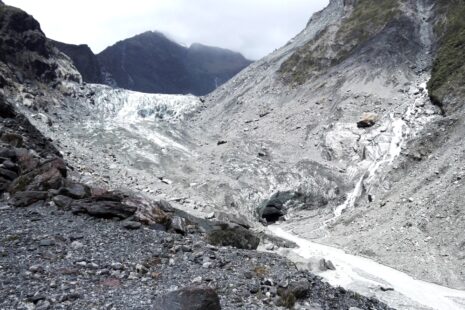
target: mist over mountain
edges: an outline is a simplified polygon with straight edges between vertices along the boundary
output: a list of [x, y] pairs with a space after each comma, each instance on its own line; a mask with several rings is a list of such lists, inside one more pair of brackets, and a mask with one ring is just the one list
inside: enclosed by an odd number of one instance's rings
[[[5, 236], [0, 245], [0, 280], [6, 289], [0, 291], [0, 308], [67, 307], [74, 309], [114, 306], [129, 309], [272, 309], [462, 309], [465, 302], [465, 212], [462, 201], [465, 194], [464, 93], [465, 2], [461, 1], [405, 0], [331, 0], [326, 8], [312, 16], [304, 30], [274, 52], [240, 70], [247, 61], [239, 54], [198, 44], [185, 48], [159, 33], [148, 32], [120, 42], [94, 57], [85, 46], [71, 48], [66, 57], [41, 31], [39, 23], [22, 10], [0, 4], [0, 203], [0, 226]], [[84, 63], [99, 63], [104, 83], [122, 87], [83, 82]], [[151, 86], [158, 92], [181, 93], [212, 92], [205, 96], [148, 93]], [[125, 89], [139, 85], [143, 92]]]

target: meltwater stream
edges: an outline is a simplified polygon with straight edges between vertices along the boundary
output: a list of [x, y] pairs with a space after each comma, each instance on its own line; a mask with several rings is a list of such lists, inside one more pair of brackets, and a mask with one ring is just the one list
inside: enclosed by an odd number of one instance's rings
[[[305, 259], [310, 259], [316, 257], [321, 257], [330, 259], [336, 267], [335, 271], [327, 271], [319, 275], [329, 282], [332, 286], [340, 286], [354, 290], [363, 286], [374, 288], [379, 293], [376, 297], [394, 307], [398, 309], [426, 309], [449, 310], [461, 310], [465, 309], [465, 291], [455, 290], [415, 279], [404, 273], [375, 262], [369, 259], [348, 254], [342, 250], [312, 242], [298, 237], [290, 233], [285, 231], [278, 226], [270, 226], [269, 229], [274, 235], [293, 242], [297, 244], [298, 248], [292, 251], [297, 255]], [[395, 291], [384, 293], [378, 289], [380, 287], [389, 287]], [[394, 296], [394, 293], [398, 293], [415, 302], [413, 305], [400, 296]]]
[[[310, 261], [321, 258], [330, 259], [335, 266], [336, 270], [325, 271], [319, 275], [325, 278], [332, 286], [340, 286], [357, 291], [362, 294], [373, 294], [380, 300], [397, 309], [426, 309], [449, 310], [465, 310], [465, 291], [457, 290], [418, 280], [402, 272], [375, 262], [366, 258], [347, 254], [343, 250], [309, 241], [283, 229], [278, 225], [272, 225], [268, 229], [274, 235], [297, 244], [298, 248], [292, 250], [280, 249], [280, 254], [284, 255], [297, 262]], [[374, 152], [369, 165], [360, 165], [361, 169], [366, 169], [347, 197], [344, 203], [335, 208], [331, 219], [327, 220], [320, 229], [324, 229], [332, 222], [339, 218], [346, 209], [353, 208], [357, 200], [362, 194], [364, 186], [368, 186], [375, 182], [381, 168], [390, 166], [401, 153], [402, 147], [407, 139], [413, 135], [425, 124], [416, 113], [416, 106], [422, 106], [419, 102], [428, 100], [428, 94], [425, 90], [422, 94], [417, 94], [411, 105], [406, 110], [402, 118], [397, 118], [392, 114], [387, 124], [388, 132], [390, 132], [391, 138], [388, 149], [381, 154]], [[383, 292], [380, 287], [389, 288], [389, 292]], [[426, 86], [424, 82], [420, 87], [426, 90]]]

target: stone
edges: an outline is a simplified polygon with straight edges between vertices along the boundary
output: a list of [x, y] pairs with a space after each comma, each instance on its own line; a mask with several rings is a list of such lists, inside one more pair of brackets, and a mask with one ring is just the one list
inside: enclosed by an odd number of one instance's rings
[[186, 234], [187, 231], [186, 226], [186, 221], [185, 219], [178, 216], [174, 216], [171, 222], [170, 228], [176, 232], [182, 234]]
[[360, 128], [367, 128], [371, 127], [375, 125], [379, 118], [379, 116], [375, 113], [363, 113], [360, 120], [357, 123], [357, 127]]
[[15, 207], [27, 207], [37, 202], [46, 200], [48, 195], [47, 192], [41, 191], [29, 191], [25, 192], [19, 192], [15, 193], [9, 203]]
[[82, 199], [87, 198], [91, 196], [91, 192], [89, 187], [85, 185], [77, 183], [71, 183], [66, 186], [59, 189], [59, 195], [63, 195], [74, 199]]
[[139, 222], [131, 221], [126, 221], [123, 223], [123, 227], [130, 230], [136, 230], [141, 228], [142, 226], [143, 225]]
[[160, 310], [221, 310], [219, 298], [217, 294], [213, 289], [209, 288], [204, 288], [198, 287], [196, 288], [185, 288], [168, 293], [160, 298], [157, 303], [157, 309]]
[[217, 142], [218, 147], [219, 146], [227, 143], [227, 141], [223, 140], [221, 140]]
[[323, 258], [319, 262], [319, 267], [320, 271], [335, 270], [337, 270], [336, 269], [333, 263], [329, 260], [327, 260]]
[[0, 177], [2, 177], [8, 180], [12, 181], [18, 177], [18, 174], [13, 171], [4, 168], [0, 168]]
[[122, 264], [118, 262], [114, 263], [112, 263], [111, 266], [112, 269], [117, 270], [123, 270], [124, 268], [123, 264]]
[[256, 250], [261, 240], [254, 234], [250, 231], [241, 226], [237, 225], [233, 225], [225, 223], [218, 223], [212, 230], [207, 233], [207, 239], [210, 244], [218, 246], [230, 246], [241, 249]]
[[67, 210], [69, 209], [73, 201], [73, 199], [69, 197], [61, 195], [60, 195], [53, 197], [52, 200], [56, 205], [57, 206], [60, 208]]
[[245, 228], [249, 229], [251, 226], [246, 217], [242, 215], [236, 214], [231, 214], [223, 212], [216, 212], [215, 211], [214, 216], [218, 221], [228, 223], [232, 223], [237, 224], [244, 227]]
[[40, 246], [45, 247], [51, 246], [55, 245], [55, 241], [53, 239], [49, 238], [45, 239], [42, 239], [39, 243]]
[[163, 224], [165, 227], [169, 225], [171, 220], [169, 215], [163, 210], [170, 207], [172, 207], [161, 201], [151, 203], [143, 200], [137, 201], [137, 210], [134, 215], [134, 219], [146, 225]]
[[310, 296], [311, 290], [311, 286], [310, 282], [306, 280], [302, 280], [302, 281], [295, 282], [291, 282], [288, 287], [288, 290], [298, 299], [302, 299], [307, 298]]
[[129, 206], [119, 202], [113, 201], [96, 201], [93, 199], [88, 199], [86, 200], [74, 201], [71, 205], [71, 211], [75, 214], [85, 213], [95, 217], [104, 218], [115, 218], [125, 219], [131, 216], [136, 212], [137, 208], [133, 206]]
[[64, 178], [66, 178], [66, 165], [62, 159], [58, 158], [47, 161], [38, 167], [27, 173], [17, 178], [11, 185], [9, 189], [11, 193], [28, 190], [29, 191], [46, 191], [52, 189], [58, 189], [64, 185]]
[[84, 244], [78, 241], [73, 241], [71, 244], [71, 249], [72, 247], [75, 251], [76, 250], [80, 249], [84, 247]]
[[8, 144], [14, 147], [22, 147], [23, 143], [23, 137], [20, 135], [13, 133], [3, 133], [1, 136], [0, 140], [3, 142]]

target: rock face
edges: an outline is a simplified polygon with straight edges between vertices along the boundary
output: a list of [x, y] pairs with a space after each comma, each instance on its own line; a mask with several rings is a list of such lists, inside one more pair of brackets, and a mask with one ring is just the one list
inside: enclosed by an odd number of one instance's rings
[[183, 94], [191, 93], [197, 95], [205, 95], [228, 80], [251, 63], [241, 55], [227, 50], [195, 44], [188, 49], [170, 40], [160, 33], [156, 32], [147, 32], [119, 42], [97, 55], [105, 73], [108, 73], [118, 86], [123, 88], [150, 93]]
[[73, 63], [80, 73], [84, 81], [90, 83], [98, 83], [100, 84], [105, 82], [101, 71], [101, 67], [99, 62], [96, 56], [89, 47], [89, 46], [85, 44], [77, 45], [69, 44], [56, 41], [52, 41], [53, 45], [57, 47], [63, 53], [70, 57]]
[[0, 84], [8, 84], [7, 77], [23, 83], [25, 79], [38, 79], [47, 83], [59, 80], [70, 80], [78, 82], [82, 79], [71, 65], [67, 64], [68, 68], [64, 68], [59, 54], [48, 40], [42, 31], [39, 24], [33, 17], [21, 10], [7, 5], [0, 6], [0, 61], [4, 64], [9, 64], [9, 67], [0, 67]]

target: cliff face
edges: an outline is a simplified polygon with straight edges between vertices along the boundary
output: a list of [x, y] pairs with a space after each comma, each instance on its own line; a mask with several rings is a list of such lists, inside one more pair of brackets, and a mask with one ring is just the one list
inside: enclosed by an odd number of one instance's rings
[[105, 82], [102, 75], [101, 66], [97, 58], [90, 48], [86, 44], [78, 45], [68, 44], [56, 41], [52, 41], [53, 45], [59, 49], [63, 53], [70, 57], [75, 67], [77, 68], [85, 82], [102, 84]]
[[445, 113], [452, 113], [462, 108], [464, 104], [465, 92], [464, 76], [465, 68], [465, 61], [462, 55], [465, 44], [465, 20], [462, 18], [465, 13], [465, 5], [463, 1], [437, 1], [436, 7], [437, 15], [434, 19], [434, 30], [437, 38], [436, 43], [437, 53], [433, 64], [431, 80], [428, 82], [428, 86], [432, 100], [443, 109]]
[[65, 56], [60, 54], [47, 39], [42, 31], [38, 22], [31, 16], [19, 9], [2, 4], [0, 7], [0, 60], [2, 63], [1, 69], [3, 77], [2, 81], [15, 77], [14, 81], [24, 82], [27, 79], [35, 79], [39, 78], [42, 82], [49, 83], [56, 81], [67, 80], [72, 80], [78, 82], [81, 80], [79, 73], [67, 63]]
[[186, 94], [204, 95], [210, 92], [236, 74], [251, 63], [241, 55], [227, 50], [199, 45], [194, 45], [190, 48], [186, 48], [170, 40], [160, 33], [154, 32], [147, 32], [131, 38], [121, 41], [101, 52], [98, 57], [104, 71], [112, 77], [118, 86], [128, 89], [151, 93]]

